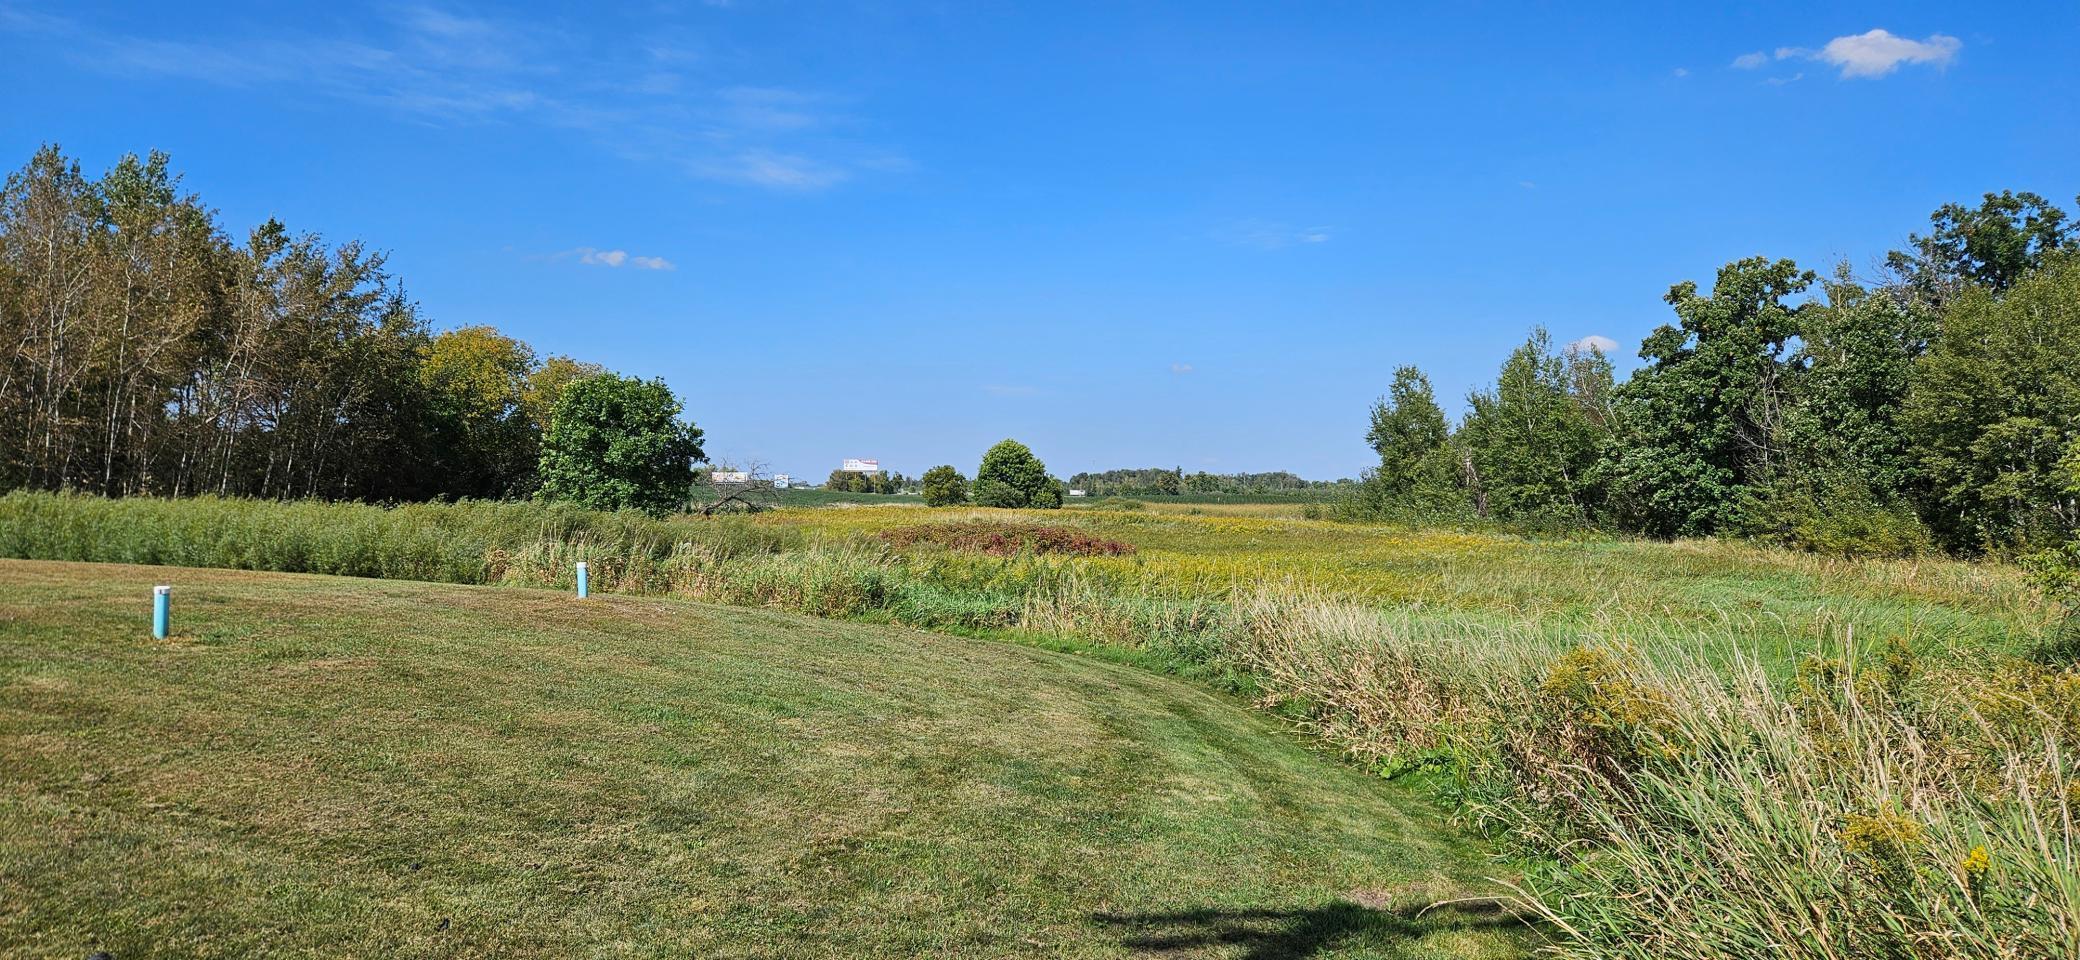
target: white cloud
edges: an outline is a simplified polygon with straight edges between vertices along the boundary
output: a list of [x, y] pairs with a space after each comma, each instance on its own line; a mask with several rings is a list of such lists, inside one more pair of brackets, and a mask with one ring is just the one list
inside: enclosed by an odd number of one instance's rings
[[1169, 370], [1174, 375], [1183, 375], [1192, 373], [1195, 369], [1190, 363], [1171, 363]]
[[1830, 41], [1812, 57], [1841, 68], [1841, 77], [1879, 77], [1889, 74], [1903, 64], [1946, 66], [1954, 59], [1962, 44], [1958, 38], [1938, 33], [1919, 41], [1896, 36], [1883, 29], [1874, 29], [1863, 34], [1838, 37]]
[[675, 265], [663, 257], [632, 255], [621, 249], [602, 250], [590, 247], [581, 247], [558, 256], [575, 256], [581, 264], [618, 268], [625, 266], [643, 270], [676, 270]]
[[1619, 345], [1617, 341], [1609, 337], [1601, 335], [1589, 335], [1567, 344], [1565, 348], [1566, 352], [1573, 354], [1585, 353], [1595, 351], [1608, 354], [1617, 349]]
[[1770, 58], [1765, 52], [1757, 51], [1737, 56], [1730, 65], [1738, 69], [1757, 69], [1767, 64]]
[[[1786, 46], [1775, 49], [1775, 59], [1802, 59], [1820, 61], [1839, 68], [1841, 78], [1875, 78], [1890, 74], [1903, 64], [1948, 67], [1963, 45], [1958, 38], [1938, 33], [1919, 41], [1897, 36], [1884, 29], [1874, 29], [1864, 33], [1834, 38], [1818, 50], [1802, 47]], [[1749, 59], [1761, 54], [1749, 54], [1735, 60], [1735, 66], [1759, 66], [1761, 62], [1748, 63]]]
[[1672, 72], [1673, 76], [1680, 78], [1688, 77], [1690, 72], [1687, 68], [1681, 67], [1676, 67]]

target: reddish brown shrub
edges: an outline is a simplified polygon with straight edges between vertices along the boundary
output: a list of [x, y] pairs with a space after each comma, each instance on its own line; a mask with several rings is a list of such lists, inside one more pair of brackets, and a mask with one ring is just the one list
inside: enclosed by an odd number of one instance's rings
[[1028, 526], [977, 521], [914, 525], [882, 531], [877, 536], [893, 547], [904, 548], [925, 544], [998, 556], [1007, 556], [1025, 552], [1038, 554], [1084, 556], [1115, 556], [1135, 553], [1134, 546], [1124, 542], [1097, 537], [1078, 529], [1055, 526]]

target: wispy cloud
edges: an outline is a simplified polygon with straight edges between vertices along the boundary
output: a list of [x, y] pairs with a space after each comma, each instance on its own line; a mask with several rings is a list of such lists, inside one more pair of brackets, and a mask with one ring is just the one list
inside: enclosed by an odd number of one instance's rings
[[324, 36], [279, 29], [199, 39], [128, 32], [125, 28], [10, 7], [0, 8], [0, 33], [51, 43], [84, 66], [117, 75], [162, 77], [289, 97], [339, 100], [381, 108], [412, 122], [436, 125], [487, 123], [530, 124], [579, 133], [625, 158], [674, 166], [690, 175], [721, 182], [798, 192], [828, 188], [861, 173], [902, 168], [892, 151], [859, 140], [860, 124], [828, 96], [768, 85], [716, 83], [700, 52], [659, 30], [625, 51], [599, 46], [560, 30], [421, 5], [392, 8], [352, 33]]
[[1172, 363], [1169, 368], [1172, 374], [1181, 376], [1193, 373], [1195, 368], [1190, 363], [1178, 363]]
[[1248, 219], [1233, 222], [1215, 231], [1212, 236], [1216, 241], [1232, 245], [1271, 250], [1297, 245], [1311, 245], [1327, 243], [1332, 239], [1332, 230], [1328, 227], [1297, 227], [1284, 223]]
[[1757, 51], [1736, 56], [1730, 64], [1734, 68], [1747, 70], [1758, 69], [1768, 64], [1771, 58], [1766, 52]]
[[590, 247], [580, 247], [560, 254], [556, 257], [573, 257], [581, 264], [614, 268], [628, 267], [641, 270], [675, 270], [676, 266], [666, 258], [654, 256], [632, 255], [621, 249], [601, 249]]
[[988, 384], [983, 387], [984, 391], [992, 396], [1005, 398], [1034, 396], [1039, 393], [1038, 389], [1030, 385], [1014, 384]]
[[[1938, 32], [1919, 41], [1895, 35], [1884, 29], [1873, 29], [1864, 33], [1837, 37], [1817, 49], [1793, 46], [1778, 47], [1774, 52], [1774, 60], [1813, 60], [1839, 68], [1841, 78], [1876, 78], [1891, 74], [1903, 65], [1923, 65], [1943, 69], [1954, 61], [1962, 46], [1962, 40]], [[1760, 51], [1735, 58], [1733, 66], [1745, 69], [1759, 68], [1769, 61]]]
[[1607, 354], [1617, 349], [1620, 344], [1615, 340], [1606, 336], [1593, 334], [1581, 338], [1566, 345], [1565, 351], [1571, 354], [1587, 353], [1593, 351]]
[[803, 156], [753, 148], [728, 156], [701, 159], [692, 165], [693, 172], [706, 178], [787, 190], [815, 190], [830, 186], [849, 178], [852, 171], [843, 167], [823, 163]]

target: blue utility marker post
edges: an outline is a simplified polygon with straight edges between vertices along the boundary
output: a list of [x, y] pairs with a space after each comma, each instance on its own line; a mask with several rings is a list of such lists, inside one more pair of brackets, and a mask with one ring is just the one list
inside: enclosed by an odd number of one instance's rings
[[154, 587], [152, 634], [155, 639], [166, 639], [170, 631], [170, 585], [159, 585]]
[[576, 566], [576, 590], [578, 599], [586, 599], [589, 595], [589, 574], [587, 562], [579, 561]]

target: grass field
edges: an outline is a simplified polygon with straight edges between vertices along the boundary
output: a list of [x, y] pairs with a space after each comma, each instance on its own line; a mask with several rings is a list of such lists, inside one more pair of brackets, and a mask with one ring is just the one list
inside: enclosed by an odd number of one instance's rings
[[777, 502], [784, 507], [807, 508], [841, 505], [898, 505], [923, 506], [922, 498], [916, 495], [860, 493], [823, 489], [790, 488], [785, 490], [776, 491]]
[[[1410, 793], [1309, 750], [1290, 729], [1187, 684], [1103, 662], [1007, 644], [655, 598], [605, 596], [580, 604], [561, 592], [178, 568], [0, 561], [0, 956], [463, 956], [940, 956], [1505, 957], [1528, 945], [1521, 924], [1486, 901], [1424, 909], [1427, 904], [1495, 892], [1486, 863]], [[175, 635], [159, 643], [145, 631], [150, 584], [175, 583]]]
[[[2046, 603], [2013, 566], [1940, 560], [1850, 561], [1738, 543], [1525, 538], [1495, 533], [1114, 509], [1019, 512], [857, 505], [722, 519], [597, 514], [540, 504], [362, 505], [207, 500], [168, 501], [12, 494], [0, 498], [0, 555], [355, 574], [568, 590], [576, 561], [590, 562], [596, 591], [669, 596], [851, 621], [920, 627], [1085, 654], [1203, 683], [1288, 722], [1354, 762], [1321, 780], [1320, 810], [1348, 796], [1362, 820], [1369, 772], [1395, 777], [1420, 770], [1459, 820], [1518, 858], [1525, 905], [1544, 918], [1549, 949], [1582, 960], [1779, 956], [1834, 960], [2080, 955], [2080, 673]], [[1173, 874], [1176, 889], [1219, 905], [1090, 906], [1084, 917], [1139, 911], [1203, 929], [1126, 932], [1112, 946], [1258, 942], [1254, 956], [1297, 956], [1298, 931], [1350, 927], [1359, 884], [1339, 882], [1279, 907], [1243, 906], [1220, 869]], [[808, 670], [831, 654], [790, 640], [775, 667]], [[337, 633], [380, 646], [380, 633], [316, 621], [305, 636], [314, 645]], [[1233, 789], [1264, 761], [1236, 761], [1205, 782]], [[1077, 782], [1060, 803], [1113, 795], [1103, 784]], [[1186, 752], [1205, 756], [1230, 734], [1211, 730]], [[592, 649], [593, 641], [544, 633], [544, 645]], [[398, 631], [412, 617], [392, 610], [367, 622]], [[522, 685], [512, 703], [537, 710], [545, 694]], [[1028, 651], [1051, 668], [1081, 660]], [[886, 949], [933, 953], [949, 940]], [[1093, 703], [1091, 717], [1132, 708]], [[978, 675], [977, 696], [1004, 684]], [[1273, 928], [1225, 929], [1253, 917]], [[1009, 721], [1037, 736], [1034, 716]]]
[[856, 536], [936, 520], [967, 518], [1033, 524], [1067, 524], [1136, 546], [1131, 556], [1060, 559], [1095, 588], [1122, 595], [1212, 599], [1268, 586], [1294, 588], [1336, 599], [1386, 606], [1470, 629], [1506, 629], [1547, 635], [1561, 647], [1589, 637], [1654, 650], [1672, 647], [1722, 658], [1736, 650], [1784, 667], [1804, 654], [1838, 648], [1850, 638], [1878, 644], [1899, 638], [1921, 647], [2016, 650], [2041, 633], [2050, 615], [2015, 568], [1944, 560], [1849, 561], [1731, 541], [1654, 542], [1612, 539], [1533, 539], [1497, 533], [1436, 531], [1258, 516], [1193, 516], [1161, 511], [932, 511], [858, 507], [840, 510], [782, 510], [758, 518], [761, 525], [831, 537]]

